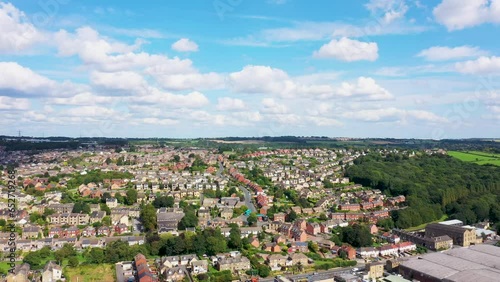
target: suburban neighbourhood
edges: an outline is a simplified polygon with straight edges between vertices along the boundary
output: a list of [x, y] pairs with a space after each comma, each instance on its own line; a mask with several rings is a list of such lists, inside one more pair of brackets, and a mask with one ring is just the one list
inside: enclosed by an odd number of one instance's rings
[[[28, 155], [22, 152], [1, 152], [5, 166], [15, 162], [18, 188], [15, 193], [17, 208], [14, 218], [16, 237], [16, 259], [19, 263], [12, 273], [4, 273], [5, 281], [65, 281], [64, 270], [84, 263], [86, 255], [96, 262], [107, 260], [98, 256], [110, 248], [134, 248], [139, 251], [131, 260], [112, 262], [113, 276], [118, 281], [203, 281], [208, 279], [249, 281], [294, 278], [298, 281], [309, 272], [309, 280], [326, 272], [336, 281], [357, 281], [381, 278], [391, 273], [398, 274], [396, 267], [386, 268], [389, 263], [399, 265], [409, 258], [423, 253], [479, 244], [496, 236], [487, 223], [467, 227], [460, 219], [426, 225], [425, 229], [410, 231], [394, 228], [390, 213], [407, 207], [405, 195], [386, 195], [380, 190], [353, 183], [344, 173], [346, 166], [353, 165], [356, 159], [370, 152], [366, 150], [336, 149], [263, 149], [243, 154], [196, 148], [177, 148], [145, 145], [141, 146], [105, 146], [74, 150], [50, 150]], [[2, 188], [2, 226], [12, 219], [7, 207], [8, 192]], [[4, 256], [8, 253], [10, 232], [5, 229], [0, 235], [0, 247]], [[415, 152], [399, 152], [411, 158]], [[8, 176], [5, 169], [1, 181], [6, 182]], [[56, 254], [42, 256], [44, 252]]]

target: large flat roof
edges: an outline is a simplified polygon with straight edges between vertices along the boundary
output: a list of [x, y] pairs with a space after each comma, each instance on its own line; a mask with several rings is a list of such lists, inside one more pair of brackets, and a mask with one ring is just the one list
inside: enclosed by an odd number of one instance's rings
[[485, 282], [494, 281], [491, 277], [500, 277], [500, 248], [490, 245], [477, 245], [466, 248], [455, 248], [444, 252], [432, 253], [421, 256], [421, 258], [413, 257], [401, 263], [401, 265], [414, 270], [444, 281], [455, 282], [469, 281], [480, 282]]

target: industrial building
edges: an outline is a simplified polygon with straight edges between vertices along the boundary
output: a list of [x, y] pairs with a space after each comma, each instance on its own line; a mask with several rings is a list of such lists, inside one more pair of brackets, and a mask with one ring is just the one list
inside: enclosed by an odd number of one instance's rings
[[486, 282], [497, 281], [500, 276], [500, 248], [490, 245], [483, 244], [471, 246], [467, 248], [455, 248], [447, 251], [427, 254], [420, 257], [413, 257], [400, 263], [399, 268], [399, 272], [406, 279], [424, 282], [436, 282], [440, 281], [449, 282]]

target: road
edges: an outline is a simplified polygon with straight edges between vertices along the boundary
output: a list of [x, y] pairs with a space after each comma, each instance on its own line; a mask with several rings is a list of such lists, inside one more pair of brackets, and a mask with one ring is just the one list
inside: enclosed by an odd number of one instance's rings
[[216, 176], [220, 178], [222, 178], [222, 173], [224, 169], [223, 164], [222, 166], [222, 162], [219, 162], [219, 168], [217, 172], [216, 171]]
[[[320, 270], [314, 273], [309, 273], [293, 275], [282, 275], [285, 277], [293, 281], [298, 281], [307, 279], [309, 281], [310, 278], [314, 278], [316, 280], [320, 280], [332, 278], [336, 275], [338, 274], [345, 273], [353, 273], [350, 271], [354, 268], [352, 267], [348, 267], [344, 268], [338, 268], [330, 270], [322, 271]], [[264, 279], [259, 279], [260, 282], [273, 282], [275, 278], [266, 278]], [[364, 265], [362, 264], [358, 264], [355, 268], [364, 269]]]
[[239, 188], [244, 194], [245, 202], [245, 206], [251, 210], [253, 212], [257, 212], [257, 210], [252, 201], [252, 196], [249, 190], [242, 186], [239, 186]]

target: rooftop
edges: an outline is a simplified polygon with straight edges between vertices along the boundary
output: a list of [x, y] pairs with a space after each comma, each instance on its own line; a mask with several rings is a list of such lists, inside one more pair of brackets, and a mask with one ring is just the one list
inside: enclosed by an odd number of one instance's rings
[[401, 263], [401, 265], [419, 272], [424, 273], [437, 279], [446, 279], [446, 281], [461, 282], [470, 281], [481, 282], [494, 281], [493, 277], [497, 278], [500, 277], [500, 248], [489, 245], [477, 245], [466, 248], [457, 248], [441, 253], [433, 253], [425, 255], [419, 258], [411, 258]]

